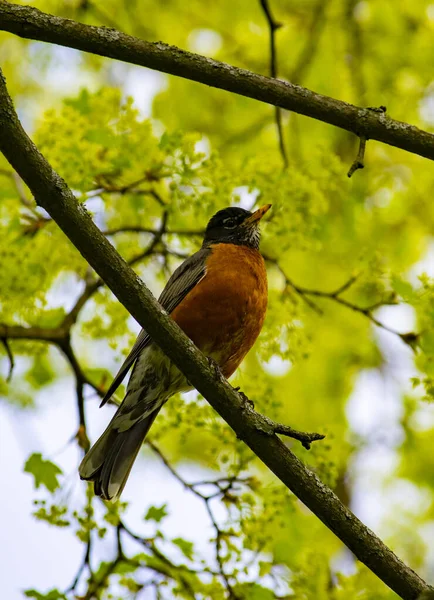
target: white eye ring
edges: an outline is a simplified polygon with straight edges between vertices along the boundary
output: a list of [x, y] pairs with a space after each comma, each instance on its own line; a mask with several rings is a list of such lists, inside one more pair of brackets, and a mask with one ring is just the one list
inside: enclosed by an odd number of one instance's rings
[[223, 220], [223, 226], [227, 229], [234, 229], [237, 225], [236, 221], [231, 217], [230, 217]]

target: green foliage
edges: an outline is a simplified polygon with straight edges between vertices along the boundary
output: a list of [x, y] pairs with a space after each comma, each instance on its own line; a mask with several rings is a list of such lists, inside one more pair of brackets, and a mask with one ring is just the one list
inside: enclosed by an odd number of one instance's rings
[[67, 506], [53, 502], [47, 503], [45, 499], [40, 500], [35, 500], [34, 504], [39, 507], [33, 512], [33, 516], [40, 521], [44, 521], [56, 527], [62, 528], [69, 527], [71, 521], [67, 517], [68, 510]]
[[[147, 71], [82, 53], [75, 67], [49, 46], [4, 36], [1, 42], [2, 63], [12, 95], [38, 146], [104, 231], [111, 231], [110, 240], [157, 294], [182, 257], [198, 249], [207, 219], [218, 209], [233, 203], [274, 205], [263, 228], [262, 247], [269, 275], [269, 309], [261, 337], [233, 380], [269, 417], [300, 429], [324, 432], [328, 437], [307, 452], [293, 441], [286, 442], [348, 505], [359, 507], [367, 497], [381, 498], [375, 530], [424, 577], [432, 571], [426, 537], [433, 518], [434, 281], [432, 267], [433, 183], [431, 162], [368, 140], [365, 169], [348, 180], [346, 173], [357, 152], [356, 136], [292, 113], [283, 113], [283, 132], [290, 164], [283, 170], [272, 107], [179, 78], [165, 77], [153, 100], [150, 119], [144, 117], [142, 93], [134, 88]], [[210, 598], [221, 600], [230, 597], [227, 580], [240, 600], [266, 600], [276, 597], [325, 600], [397, 598], [359, 562], [340, 574], [342, 546], [328, 530], [270, 475], [201, 397], [174, 398], [165, 406], [152, 429], [151, 437], [175, 469], [180, 461], [207, 469], [207, 480], [225, 480], [210, 487], [194, 487], [195, 501], [207, 504], [198, 494], [216, 493], [207, 506], [218, 515], [218, 532], [211, 523], [199, 545], [190, 533], [188, 522], [176, 538], [171, 532], [172, 497], [157, 507], [150, 496], [137, 498], [140, 535], [130, 526], [125, 503], [99, 505], [88, 485], [83, 502], [71, 493], [59, 467], [36, 452], [24, 465], [37, 488], [46, 488], [47, 496], [35, 502], [34, 517], [78, 538], [83, 545], [102, 543], [113, 548], [112, 558], [92, 559], [92, 575], [85, 566], [80, 585], [102, 599], [151, 594], [164, 598]], [[295, 1], [269, 4], [282, 27], [276, 33], [279, 77], [362, 106], [386, 104], [390, 115], [426, 128], [432, 127], [432, 71], [430, 63], [434, 17], [430, 2], [404, 0], [398, 10], [388, 3]], [[86, 285], [96, 280], [83, 259], [0, 160], [0, 324], [58, 329]], [[200, 3], [108, 0], [104, 2], [37, 0], [35, 7], [88, 23], [114, 26], [149, 40], [162, 40], [262, 73], [269, 73], [269, 31], [259, 2]], [[128, 314], [103, 285], [86, 302], [65, 337], [71, 343], [85, 377], [99, 390], [106, 389], [115, 368], [112, 357], [120, 364], [135, 338]], [[75, 390], [70, 368], [58, 346], [32, 338], [8, 340], [17, 364], [11, 381], [0, 380], [0, 397], [19, 409], [32, 407], [37, 391], [47, 404], [55, 401], [45, 390], [62, 379]], [[39, 592], [27, 589], [26, 595], [40, 600], [80, 596], [81, 590]], [[366, 378], [385, 383], [361, 401], [353, 393]], [[393, 459], [386, 473], [364, 457], [385, 450]], [[69, 71], [72, 88], [55, 82], [58, 65]], [[2, 375], [8, 372], [7, 353], [1, 345]], [[378, 323], [403, 335], [386, 333]], [[155, 235], [166, 221], [166, 232]]]
[[51, 493], [55, 491], [60, 486], [59, 477], [62, 473], [62, 470], [54, 463], [48, 460], [43, 460], [41, 453], [33, 453], [26, 462], [24, 466], [24, 471], [33, 475], [35, 488], [37, 489], [42, 485]]
[[167, 509], [166, 511], [167, 506], [168, 505], [164, 504], [160, 507], [151, 506], [145, 515], [144, 519], [148, 521], [155, 521], [156, 523], [160, 523], [168, 514]]
[[42, 594], [33, 589], [29, 589], [24, 592], [26, 597], [33, 598], [36, 600], [66, 600], [67, 596], [56, 589], [53, 589], [46, 593]]
[[193, 560], [194, 546], [194, 544], [182, 538], [174, 538], [173, 540], [172, 538], [172, 543], [179, 547], [179, 548], [184, 556], [190, 560]]

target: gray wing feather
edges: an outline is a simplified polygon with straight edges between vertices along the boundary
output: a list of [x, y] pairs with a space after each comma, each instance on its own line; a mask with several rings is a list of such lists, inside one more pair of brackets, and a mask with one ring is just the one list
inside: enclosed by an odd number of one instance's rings
[[[169, 279], [159, 298], [159, 301], [163, 308], [170, 314], [205, 275], [205, 267], [206, 259], [211, 251], [209, 248], [202, 248], [197, 252], [185, 260], [174, 272]], [[109, 400], [121, 383], [141, 352], [149, 345], [151, 339], [144, 329], [142, 329], [131, 351], [120, 368], [112, 383], [106, 393], [100, 405], [103, 406]]]

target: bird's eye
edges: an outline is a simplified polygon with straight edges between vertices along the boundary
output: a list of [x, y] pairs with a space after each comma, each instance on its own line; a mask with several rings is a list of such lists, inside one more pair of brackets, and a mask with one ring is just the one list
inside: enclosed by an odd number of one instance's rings
[[232, 229], [236, 227], [237, 225], [237, 224], [236, 220], [230, 217], [223, 220], [223, 224], [224, 228], [228, 229]]

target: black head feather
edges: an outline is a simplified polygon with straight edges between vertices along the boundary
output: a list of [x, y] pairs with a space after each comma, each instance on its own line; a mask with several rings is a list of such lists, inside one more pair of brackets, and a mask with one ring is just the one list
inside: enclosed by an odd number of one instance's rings
[[246, 222], [247, 218], [252, 216], [253, 213], [238, 207], [229, 207], [219, 211], [210, 219], [205, 232], [204, 245], [208, 245], [211, 243], [229, 243], [249, 246], [258, 249], [260, 238], [259, 227], [259, 221], [251, 223]]

